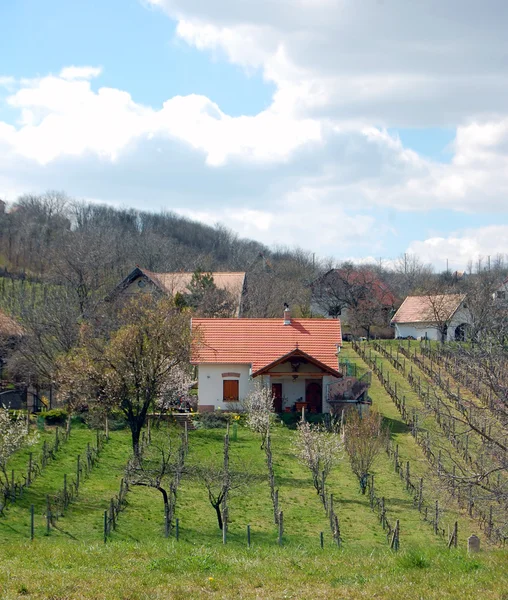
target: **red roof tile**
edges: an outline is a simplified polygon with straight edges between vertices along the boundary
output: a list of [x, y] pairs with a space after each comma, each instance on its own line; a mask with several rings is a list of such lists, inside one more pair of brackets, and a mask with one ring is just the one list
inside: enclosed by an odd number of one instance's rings
[[192, 329], [194, 333], [198, 332], [198, 341], [193, 350], [192, 362], [196, 364], [205, 363], [237, 363], [252, 364], [253, 373], [257, 371], [286, 354], [297, 348], [311, 356], [332, 369], [338, 369], [337, 346], [342, 344], [340, 321], [327, 319], [292, 319], [290, 325], [283, 325], [283, 319], [259, 319], [236, 318], [232, 319], [192, 319]]

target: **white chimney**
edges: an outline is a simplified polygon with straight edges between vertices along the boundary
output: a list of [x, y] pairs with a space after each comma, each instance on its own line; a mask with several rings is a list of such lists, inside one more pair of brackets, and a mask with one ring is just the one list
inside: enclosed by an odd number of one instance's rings
[[284, 325], [291, 325], [291, 315], [288, 304], [286, 303], [284, 303]]

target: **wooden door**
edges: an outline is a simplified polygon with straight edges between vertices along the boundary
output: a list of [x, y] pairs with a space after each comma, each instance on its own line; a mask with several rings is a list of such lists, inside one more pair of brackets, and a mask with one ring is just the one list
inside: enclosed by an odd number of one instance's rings
[[322, 387], [320, 383], [312, 382], [307, 385], [306, 390], [306, 396], [305, 400], [307, 403], [309, 411], [313, 413], [322, 413]]
[[272, 393], [274, 408], [274, 412], [278, 413], [282, 413], [282, 383], [272, 383]]

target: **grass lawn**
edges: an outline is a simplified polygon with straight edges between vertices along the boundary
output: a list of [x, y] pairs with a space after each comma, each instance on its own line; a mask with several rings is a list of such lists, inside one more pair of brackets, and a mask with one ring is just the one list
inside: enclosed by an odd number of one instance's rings
[[[24, 598], [62, 600], [128, 600], [180, 598], [355, 598], [418, 599], [466, 598], [508, 599], [507, 550], [489, 549], [469, 557], [465, 551], [465, 538], [473, 524], [461, 517], [459, 549], [448, 550], [442, 538], [434, 535], [417, 510], [386, 455], [381, 455], [375, 465], [376, 493], [385, 497], [389, 521], [401, 520], [401, 550], [397, 553], [391, 551], [376, 514], [370, 509], [368, 497], [362, 495], [346, 456], [331, 473], [326, 486], [334, 495], [343, 541], [341, 549], [334, 545], [327, 517], [313, 486], [310, 475], [294, 456], [295, 432], [277, 425], [272, 434], [274, 466], [285, 527], [282, 548], [278, 544], [266, 474], [266, 463], [259, 436], [239, 426], [237, 440], [231, 442], [230, 459], [232, 468], [249, 470], [253, 477], [248, 486], [231, 494], [229, 538], [225, 546], [204, 487], [192, 477], [184, 476], [178, 491], [176, 515], [180, 523], [180, 539], [164, 538], [163, 499], [157, 490], [132, 486], [127, 496], [127, 506], [119, 516], [117, 527], [106, 544], [102, 541], [102, 514], [118, 490], [131, 449], [128, 431], [113, 432], [90, 476], [81, 484], [79, 495], [47, 536], [44, 531], [44, 497], [59, 490], [65, 472], [73, 477], [76, 457], [95, 436], [92, 430], [77, 429], [21, 500], [7, 508], [0, 520], [0, 599]], [[206, 461], [221, 461], [225, 429], [190, 431], [187, 467]], [[395, 424], [393, 435], [403, 451], [417, 464], [420, 450], [399, 421], [390, 399], [374, 378], [372, 390], [375, 406]], [[178, 437], [182, 430], [167, 426], [153, 433], [153, 445]], [[33, 543], [29, 538], [29, 504], [36, 505], [36, 534]], [[246, 527], [251, 525], [252, 545], [247, 548]], [[319, 532], [324, 532], [324, 548], [320, 549]]]

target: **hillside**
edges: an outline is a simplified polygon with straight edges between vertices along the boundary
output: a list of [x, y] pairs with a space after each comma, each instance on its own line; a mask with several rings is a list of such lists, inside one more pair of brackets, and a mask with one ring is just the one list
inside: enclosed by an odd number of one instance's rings
[[[508, 556], [497, 536], [502, 516], [496, 509], [490, 531], [481, 515], [486, 508], [476, 496], [473, 511], [443, 484], [443, 474], [449, 468], [437, 420], [430, 411], [423, 412], [419, 398], [403, 374], [394, 367], [393, 344], [365, 348], [346, 345], [341, 354], [360, 373], [368, 368], [367, 362], [377, 362], [371, 389], [374, 407], [381, 412], [391, 431], [390, 445], [378, 458], [374, 468], [374, 484], [364, 496], [345, 456], [326, 482], [340, 523], [341, 547], [337, 548], [326, 512], [312, 486], [310, 474], [296, 459], [294, 448], [295, 432], [280, 424], [274, 428], [272, 443], [276, 483], [285, 521], [281, 547], [278, 543], [278, 530], [273, 520], [264, 452], [260, 448], [260, 438], [241, 425], [231, 443], [230, 457], [232, 468], [242, 470], [247, 464], [252, 478], [247, 486], [233, 493], [230, 499], [230, 522], [225, 546], [205, 488], [191, 475], [202, 462], [222, 460], [224, 428], [190, 431], [186, 463], [189, 474], [184, 475], [178, 492], [175, 517], [179, 519], [179, 539], [164, 537], [164, 514], [161, 494], [157, 490], [132, 486], [104, 543], [104, 512], [118, 493], [131, 450], [128, 431], [113, 431], [107, 443], [98, 433], [83, 426], [74, 427], [68, 440], [59, 431], [59, 448], [14, 503], [9, 503], [0, 519], [0, 539], [4, 557], [0, 580], [5, 598], [181, 598], [185, 597], [248, 598], [329, 598], [331, 593], [350, 598], [456, 598], [459, 586], [461, 597], [502, 598], [508, 584], [505, 566]], [[36, 446], [19, 452], [10, 463], [16, 481], [22, 482], [31, 451], [33, 464], [42, 464], [41, 451], [55, 444], [55, 428], [42, 432]], [[388, 390], [396, 384], [405, 397], [405, 411], [422, 410], [417, 436]], [[182, 428], [164, 425], [159, 430], [152, 428], [152, 448], [172, 437], [177, 447]], [[474, 532], [481, 538], [482, 553], [466, 555], [466, 538]], [[400, 526], [400, 551], [391, 550], [388, 532], [398, 519]], [[439, 467], [420, 440], [428, 438], [432, 448], [442, 443], [442, 463]], [[61, 498], [66, 474], [69, 505], [59, 511], [57, 497]], [[47, 532], [47, 495], [53, 512], [61, 513]], [[458, 549], [446, 547], [456, 521], [458, 525]], [[79, 453], [81, 469], [79, 490], [73, 497]], [[30, 506], [34, 504], [34, 540], [30, 542]], [[247, 548], [247, 525], [251, 526], [251, 547]], [[382, 527], [381, 506], [385, 506], [386, 529]], [[406, 358], [406, 375], [411, 361], [415, 375], [417, 364]], [[439, 514], [437, 526], [434, 519], [437, 500]], [[320, 531], [324, 534], [324, 548], [320, 549]], [[99, 441], [100, 451], [97, 458], [94, 449]], [[424, 485], [419, 502], [419, 481]], [[88, 474], [87, 447], [90, 457]]]

